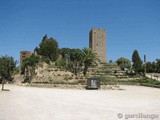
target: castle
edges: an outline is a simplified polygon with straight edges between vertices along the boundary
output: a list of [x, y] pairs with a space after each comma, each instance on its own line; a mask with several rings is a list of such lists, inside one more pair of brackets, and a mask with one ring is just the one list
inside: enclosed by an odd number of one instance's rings
[[97, 55], [101, 62], [106, 63], [106, 31], [103, 29], [94, 29], [96, 28], [92, 29], [91, 30], [89, 34], [89, 46], [96, 54], [97, 52]]
[[[89, 33], [89, 46], [97, 55], [101, 62], [106, 63], [106, 31], [103, 29], [94, 29], [96, 28], [92, 29], [91, 30]], [[28, 57], [30, 57], [31, 54], [33, 54], [29, 51], [21, 51], [20, 54], [20, 65], [22, 64], [22, 60]]]

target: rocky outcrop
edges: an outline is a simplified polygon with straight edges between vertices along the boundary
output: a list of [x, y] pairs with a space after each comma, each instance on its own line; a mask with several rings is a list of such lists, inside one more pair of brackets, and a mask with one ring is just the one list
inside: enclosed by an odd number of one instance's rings
[[72, 73], [66, 70], [64, 70], [54, 67], [48, 67], [50, 66], [45, 63], [40, 63], [42, 64], [38, 65], [35, 71], [35, 76], [32, 81], [33, 82], [47, 82], [52, 83], [59, 80], [60, 81], [61, 79], [61, 81], [65, 79], [70, 80], [75, 79], [75, 75]]

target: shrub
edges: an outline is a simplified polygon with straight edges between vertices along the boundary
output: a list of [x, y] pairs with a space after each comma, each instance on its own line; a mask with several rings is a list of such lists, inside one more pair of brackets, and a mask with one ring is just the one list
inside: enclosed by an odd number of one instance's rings
[[48, 68], [49, 67], [50, 68], [54, 68], [57, 67], [53, 64], [49, 64]]
[[52, 83], [53, 80], [51, 76], [49, 76], [48, 79], [49, 83]]
[[103, 75], [96, 77], [99, 78], [102, 85], [103, 84], [115, 84], [115, 78], [109, 76]]
[[78, 80], [78, 83], [83, 84], [85, 84], [85, 80]]
[[69, 79], [69, 77], [64, 77], [64, 80], [68, 81]]
[[65, 76], [70, 76], [67, 74], [65, 74]]
[[61, 76], [61, 74], [57, 74], [57, 76]]
[[69, 78], [70, 80], [74, 78], [70, 76]]
[[117, 70], [115, 70], [114, 73], [117, 73]]

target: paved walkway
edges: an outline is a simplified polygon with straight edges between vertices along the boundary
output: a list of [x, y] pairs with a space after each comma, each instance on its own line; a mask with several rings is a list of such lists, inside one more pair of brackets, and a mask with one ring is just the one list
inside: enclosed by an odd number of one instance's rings
[[[125, 119], [132, 120], [152, 120], [150, 119], [139, 119], [135, 118], [129, 119], [127, 114], [140, 114], [138, 113], [147, 114], [157, 114], [159, 118], [153, 120], [160, 120], [160, 89], [154, 88], [145, 87], [131, 86], [121, 86], [122, 90], [81, 90], [69, 90], [57, 89], [41, 88], [23, 87], [11, 85], [6, 85], [5, 88], [11, 91], [0, 91], [0, 120], [125, 120]], [[120, 118], [122, 117], [122, 119], [118, 119], [117, 115], [118, 114]]]

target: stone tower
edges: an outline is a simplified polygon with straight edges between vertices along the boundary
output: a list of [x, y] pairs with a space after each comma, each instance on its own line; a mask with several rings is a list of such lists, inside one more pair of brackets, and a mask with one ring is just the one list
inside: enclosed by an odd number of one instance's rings
[[20, 65], [22, 65], [22, 60], [26, 58], [31, 56], [32, 53], [29, 51], [21, 51], [20, 54]]
[[106, 31], [103, 29], [91, 29], [90, 33], [89, 34], [89, 47], [96, 53], [97, 53], [98, 58], [99, 56], [100, 61], [106, 63]]

